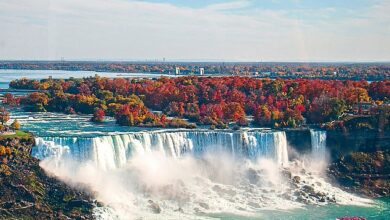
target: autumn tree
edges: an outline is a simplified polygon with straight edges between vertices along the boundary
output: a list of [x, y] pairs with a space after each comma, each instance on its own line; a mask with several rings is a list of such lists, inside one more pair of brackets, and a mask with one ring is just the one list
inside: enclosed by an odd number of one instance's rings
[[95, 108], [94, 113], [91, 119], [91, 121], [96, 122], [103, 122], [105, 117], [105, 111], [101, 108]]
[[263, 126], [267, 126], [271, 125], [271, 118], [272, 114], [271, 112], [266, 105], [262, 105], [264, 106], [259, 106], [255, 109], [254, 114], [254, 119], [256, 124]]
[[372, 98], [376, 100], [390, 100], [390, 80], [382, 80], [384, 81], [372, 82], [369, 86], [369, 93]]
[[10, 93], [7, 93], [4, 95], [3, 104], [10, 105], [18, 105], [20, 100], [19, 98], [14, 97], [14, 95]]
[[13, 130], [19, 130], [21, 126], [19, 121], [16, 119], [12, 122], [11, 127]]
[[313, 102], [310, 107], [309, 113], [309, 117], [310, 121], [316, 123], [320, 123], [335, 120], [345, 111], [346, 107], [344, 100], [343, 100], [336, 98], [331, 98], [325, 95], [322, 96], [317, 98], [313, 101]]
[[[245, 115], [253, 115], [255, 124], [262, 126], [279, 127], [294, 127], [303, 124], [305, 117], [309, 123], [321, 123], [335, 120], [343, 113], [355, 105], [372, 100], [378, 105], [382, 105], [389, 101], [390, 91], [390, 81], [386, 80], [369, 84], [365, 81], [339, 80], [289, 79], [256, 79], [248, 77], [197, 77], [189, 76], [173, 78], [163, 77], [156, 79], [136, 79], [93, 77], [81, 79], [58, 80], [52, 79], [39, 81], [35, 80], [22, 79], [11, 82], [12, 87], [24, 89], [47, 89], [46, 93], [38, 92], [32, 93], [23, 98], [21, 104], [31, 107], [31, 111], [55, 111], [69, 113], [76, 113], [94, 114], [96, 108], [101, 108], [107, 116], [116, 117], [118, 123], [131, 126], [170, 126], [182, 126], [186, 120], [173, 120], [152, 111], [162, 112], [170, 116], [183, 118], [200, 124], [215, 125], [215, 127], [224, 128], [230, 122], [234, 121], [238, 124], [246, 125]], [[12, 98], [5, 98], [6, 103]], [[299, 67], [302, 71], [306, 67]]]
[[91, 91], [88, 85], [84, 83], [83, 83], [76, 89], [78, 89], [78, 93], [84, 95], [90, 95], [91, 93]]
[[237, 121], [241, 118], [245, 118], [245, 112], [244, 110], [239, 103], [235, 102], [230, 102], [232, 103], [227, 103], [223, 108], [224, 119], [228, 120], [229, 121]]
[[49, 101], [49, 97], [44, 93], [36, 92], [32, 92], [34, 93], [31, 93], [26, 97], [21, 100], [22, 104], [28, 105], [29, 106], [29, 110], [37, 112], [41, 112], [46, 111], [45, 107], [48, 103]]
[[177, 116], [182, 117], [184, 115], [185, 111], [184, 103], [182, 102], [170, 102], [168, 107], [165, 109], [165, 113], [171, 116]]
[[0, 107], [0, 121], [2, 125], [3, 125], [8, 122], [10, 118], [10, 114], [9, 113], [4, 107]]
[[353, 104], [357, 104], [361, 102], [367, 102], [371, 99], [370, 98], [366, 89], [362, 88], [351, 88], [347, 90], [345, 96], [345, 100], [348, 104], [352, 105]]

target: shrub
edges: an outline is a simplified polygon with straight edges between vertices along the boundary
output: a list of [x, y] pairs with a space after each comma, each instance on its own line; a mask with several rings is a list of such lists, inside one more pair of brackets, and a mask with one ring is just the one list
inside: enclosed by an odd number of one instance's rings
[[11, 128], [14, 130], [19, 130], [21, 126], [21, 125], [17, 119], [15, 119], [11, 125]]

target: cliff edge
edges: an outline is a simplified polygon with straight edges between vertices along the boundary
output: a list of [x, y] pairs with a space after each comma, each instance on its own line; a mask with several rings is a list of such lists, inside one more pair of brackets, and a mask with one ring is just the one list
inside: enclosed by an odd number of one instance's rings
[[329, 174], [342, 186], [349, 191], [365, 195], [371, 197], [386, 197], [390, 196], [390, 151], [365, 152], [354, 152], [341, 158], [329, 167]]
[[54, 178], [47, 175], [39, 165], [39, 160], [31, 156], [31, 151], [34, 144], [34, 138], [28, 133], [20, 132], [15, 135], [0, 135], [0, 219], [93, 219], [92, 211], [94, 206], [91, 196], [83, 192], [73, 189], [62, 182]]

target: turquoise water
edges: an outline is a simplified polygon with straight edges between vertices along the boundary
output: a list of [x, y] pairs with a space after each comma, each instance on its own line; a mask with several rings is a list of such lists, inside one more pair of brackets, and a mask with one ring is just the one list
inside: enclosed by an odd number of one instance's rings
[[90, 121], [91, 115], [69, 115], [58, 113], [42, 112], [44, 113], [29, 112], [25, 112], [20, 108], [10, 108], [11, 116], [11, 121], [14, 119], [18, 119], [21, 123], [23, 129], [31, 132], [38, 136], [42, 137], [55, 136], [55, 137], [62, 136], [93, 137], [121, 132], [131, 132], [145, 130], [149, 130], [145, 128], [132, 128], [124, 126], [119, 126], [115, 123], [115, 119], [107, 117], [105, 122], [97, 124]]
[[0, 82], [0, 89], [5, 89], [9, 88], [9, 82]]
[[390, 219], [390, 198], [382, 198], [375, 201], [377, 205], [373, 207], [346, 206], [338, 205], [314, 206], [308, 206], [304, 208], [300, 209], [296, 209], [287, 211], [263, 211], [263, 212], [251, 217], [245, 216], [240, 216], [228, 214], [214, 214], [209, 216], [219, 219], [230, 220], [240, 219], [241, 220], [273, 219], [278, 220], [294, 220], [298, 219], [303, 220], [314, 220], [318, 219], [325, 220], [334, 220], [338, 217], [349, 216], [359, 216], [364, 217], [369, 220], [386, 220]]

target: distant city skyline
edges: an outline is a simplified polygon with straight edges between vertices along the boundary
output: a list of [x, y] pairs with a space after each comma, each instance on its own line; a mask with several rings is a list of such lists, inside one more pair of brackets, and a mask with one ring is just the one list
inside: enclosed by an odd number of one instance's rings
[[357, 0], [353, 1], [341, 0], [316, 1], [308, 0], [237, 0], [229, 1], [213, 0], [209, 1], [193, 0], [186, 1], [166, 0], [133, 1], [129, 0], [70, 0], [66, 1], [54, 0], [24, 0], [14, 1], [0, 0], [0, 60], [95, 60], [142, 61], [146, 60], [187, 61], [217, 61], [286, 62], [386, 62], [390, 60], [390, 0]]

